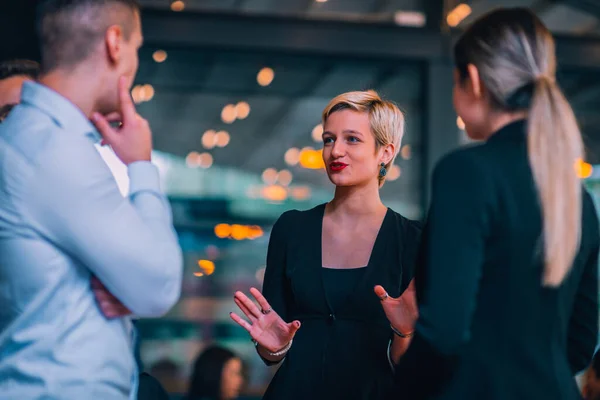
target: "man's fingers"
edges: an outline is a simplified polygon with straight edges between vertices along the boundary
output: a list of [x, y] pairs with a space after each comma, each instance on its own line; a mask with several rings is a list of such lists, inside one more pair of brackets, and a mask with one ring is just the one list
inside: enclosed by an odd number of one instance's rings
[[123, 124], [135, 122], [137, 113], [128, 87], [127, 78], [121, 77], [119, 81], [119, 93], [121, 113], [123, 117]]
[[105, 287], [102, 283], [97, 277], [93, 276], [92, 275], [91, 282], [91, 287], [94, 289], [104, 289]]
[[130, 310], [125, 306], [122, 304], [121, 304], [117, 307], [117, 311], [121, 314], [119, 315], [127, 315], [131, 314], [131, 310]]
[[116, 134], [114, 130], [110, 125], [109, 121], [103, 116], [99, 113], [95, 113], [92, 117], [92, 121], [105, 141], [106, 142], [110, 143], [112, 139]]
[[105, 114], [105, 119], [109, 122], [119, 122], [123, 120], [122, 116], [120, 112], [112, 112], [106, 115]]
[[98, 302], [107, 302], [114, 301], [114, 299], [107, 291], [103, 289], [98, 289], [100, 290], [93, 290], [95, 298], [96, 298]]
[[103, 306], [101, 302], [101, 310], [105, 317], [110, 318], [122, 317], [131, 314], [130, 310], [125, 307], [121, 305], [116, 305], [111, 303], [107, 303]]
[[105, 116], [105, 118], [113, 129], [117, 130], [121, 128], [123, 124], [123, 118], [120, 112], [113, 112]]

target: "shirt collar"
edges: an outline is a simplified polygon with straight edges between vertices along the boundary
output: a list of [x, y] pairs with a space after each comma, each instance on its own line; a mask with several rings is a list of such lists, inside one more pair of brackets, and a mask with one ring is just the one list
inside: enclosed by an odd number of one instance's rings
[[24, 82], [21, 97], [21, 102], [35, 108], [48, 115], [58, 126], [67, 131], [86, 136], [95, 143], [100, 141], [101, 137], [94, 125], [89, 120], [75, 105], [62, 95], [43, 85], [35, 82]]

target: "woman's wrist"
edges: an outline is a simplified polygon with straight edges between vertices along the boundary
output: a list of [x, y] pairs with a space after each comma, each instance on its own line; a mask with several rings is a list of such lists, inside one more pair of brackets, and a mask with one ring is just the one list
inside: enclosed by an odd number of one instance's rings
[[405, 339], [410, 338], [414, 335], [414, 328], [412, 331], [405, 333], [396, 328], [391, 324], [390, 325], [390, 326], [395, 335], [396, 335], [401, 338]]
[[293, 340], [291, 340], [284, 346], [280, 349], [276, 351], [273, 352], [265, 347], [261, 345], [256, 341], [252, 340], [257, 348], [266, 354], [272, 357], [279, 357], [283, 356], [288, 352], [291, 347]]
[[277, 351], [273, 352], [266, 350], [270, 356], [277, 357], [284, 356], [289, 350], [290, 349], [293, 342], [293, 340], [290, 340], [284, 347]]

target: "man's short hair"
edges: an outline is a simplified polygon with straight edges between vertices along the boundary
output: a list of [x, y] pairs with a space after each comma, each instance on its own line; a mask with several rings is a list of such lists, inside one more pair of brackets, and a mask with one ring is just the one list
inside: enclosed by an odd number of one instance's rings
[[11, 60], [0, 62], [0, 80], [2, 80], [16, 76], [25, 76], [29, 77], [34, 80], [38, 78], [40, 70], [40, 66], [36, 61], [26, 60], [17, 59], [15, 60]]
[[129, 39], [130, 35], [133, 30], [134, 20], [129, 13], [123, 11], [135, 11], [140, 10], [138, 0], [40, 0], [37, 8], [36, 23], [42, 55], [42, 68], [45, 72], [53, 70], [59, 67], [69, 68], [86, 59], [94, 50], [96, 43], [103, 38], [107, 29], [112, 25], [121, 25], [124, 31], [125, 38]]

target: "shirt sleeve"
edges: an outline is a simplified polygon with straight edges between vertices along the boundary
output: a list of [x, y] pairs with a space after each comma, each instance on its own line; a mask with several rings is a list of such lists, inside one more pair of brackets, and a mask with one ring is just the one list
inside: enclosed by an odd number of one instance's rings
[[168, 201], [159, 188], [158, 168], [149, 162], [136, 162], [129, 165], [130, 191], [128, 198], [122, 196], [112, 174], [94, 147], [77, 145], [46, 153], [38, 161], [37, 175], [26, 186], [27, 203], [22, 212], [29, 217], [38, 231], [57, 247], [96, 275], [117, 298], [136, 315], [142, 317], [160, 316], [168, 311], [179, 298], [182, 278], [182, 254], [172, 224], [171, 210]]

